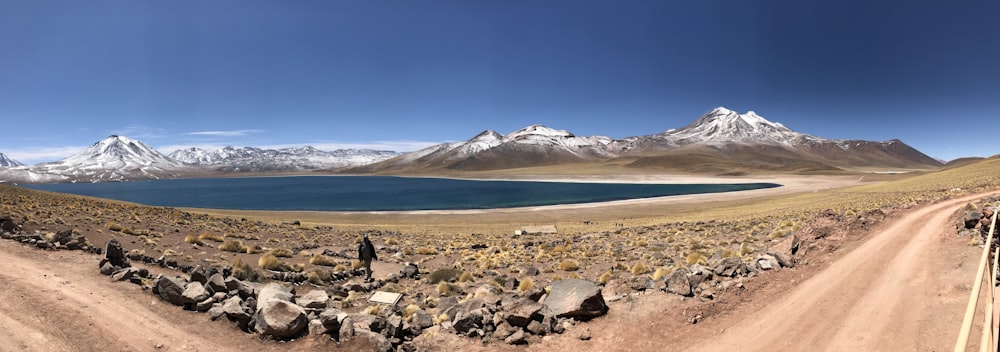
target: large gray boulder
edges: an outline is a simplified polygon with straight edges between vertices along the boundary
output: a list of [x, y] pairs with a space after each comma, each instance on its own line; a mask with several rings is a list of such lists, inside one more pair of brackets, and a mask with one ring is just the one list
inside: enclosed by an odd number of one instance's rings
[[110, 263], [114, 266], [121, 268], [129, 267], [131, 266], [125, 251], [119, 242], [115, 239], [111, 239], [106, 245], [105, 254], [105, 260]]
[[15, 234], [19, 232], [19, 225], [15, 223], [15, 222], [9, 215], [5, 215], [0, 218], [0, 232]]
[[290, 288], [278, 283], [272, 282], [261, 287], [257, 296], [257, 302], [256, 307], [258, 311], [270, 300], [274, 299], [292, 302], [295, 297]]
[[730, 277], [734, 276], [742, 263], [741, 258], [737, 257], [729, 257], [722, 260], [715, 265], [713, 272], [717, 275], [725, 277]]
[[244, 307], [242, 299], [238, 296], [233, 296], [225, 301], [222, 306], [223, 312], [229, 320], [235, 322], [242, 330], [248, 330], [248, 325], [253, 316]]
[[175, 305], [182, 306], [188, 301], [184, 298], [183, 294], [185, 290], [185, 284], [181, 279], [164, 276], [160, 276], [154, 284], [155, 292], [164, 300]]
[[595, 283], [586, 280], [576, 279], [564, 279], [553, 282], [549, 294], [543, 302], [551, 311], [551, 313], [557, 317], [588, 319], [601, 316], [607, 313], [608, 308], [602, 295], [600, 287]]
[[70, 242], [73, 238], [73, 231], [70, 227], [70, 229], [66, 229], [58, 231], [52, 238], [51, 243], [58, 243], [62, 245], [65, 245]]
[[217, 293], [220, 292], [225, 292], [229, 291], [224, 278], [221, 273], [215, 273], [209, 277], [205, 285], [208, 288], [213, 292]]
[[192, 281], [187, 284], [185, 289], [182, 294], [184, 300], [184, 304], [193, 304], [205, 301], [207, 299], [210, 297], [209, 293], [201, 283], [196, 281]]
[[681, 269], [675, 271], [666, 277], [664, 290], [667, 292], [683, 296], [692, 296], [692, 286], [687, 274], [687, 270]]
[[291, 338], [300, 334], [303, 330], [307, 328], [308, 322], [307, 314], [303, 308], [295, 304], [285, 300], [274, 298], [265, 301], [257, 313], [255, 330], [259, 333], [277, 338]]
[[296, 303], [303, 307], [307, 308], [316, 309], [323, 309], [327, 307], [327, 303], [330, 297], [325, 291], [320, 289], [316, 289], [311, 291], [300, 297], [296, 301]]
[[512, 326], [525, 328], [532, 320], [542, 320], [542, 310], [546, 307], [542, 304], [526, 298], [521, 298], [508, 305], [502, 307], [502, 309], [506, 315], [506, 322]]
[[484, 313], [484, 309], [480, 308], [476, 309], [459, 311], [453, 321], [453, 326], [458, 333], [467, 333], [472, 330], [480, 328], [483, 326]]
[[795, 263], [794, 255], [797, 253], [800, 242], [798, 238], [795, 234], [792, 234], [779, 241], [768, 249], [766, 253], [774, 257], [782, 267], [793, 267]]
[[432, 327], [434, 325], [433, 316], [429, 313], [423, 310], [419, 310], [414, 312], [411, 318], [410, 324], [412, 329], [418, 334], [425, 329]]
[[354, 334], [360, 338], [364, 338], [370, 343], [372, 347], [372, 351], [381, 352], [388, 352], [392, 351], [392, 343], [384, 336], [378, 333], [371, 331], [363, 329], [357, 329]]
[[328, 308], [319, 314], [319, 319], [321, 323], [325, 326], [328, 331], [335, 332], [339, 331], [341, 322], [347, 317], [347, 314], [335, 308]]

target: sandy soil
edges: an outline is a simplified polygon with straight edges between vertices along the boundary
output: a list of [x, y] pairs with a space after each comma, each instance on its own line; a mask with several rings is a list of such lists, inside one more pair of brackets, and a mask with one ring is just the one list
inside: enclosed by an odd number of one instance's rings
[[227, 322], [210, 322], [205, 315], [181, 310], [142, 290], [138, 286], [125, 283], [112, 283], [109, 277], [100, 275], [97, 269], [98, 257], [77, 251], [44, 251], [32, 249], [15, 242], [3, 240], [0, 244], [0, 262], [4, 263], [4, 270], [0, 270], [0, 335], [0, 351], [234, 351], [250, 348], [254, 350], [274, 350], [276, 346], [272, 346], [238, 330]]
[[845, 351], [941, 351], [953, 348], [964, 313], [981, 249], [969, 246], [956, 238], [950, 216], [962, 206], [982, 195], [951, 200], [912, 211], [870, 236], [868, 240], [795, 288], [779, 299], [714, 327], [718, 332], [685, 349], [692, 351], [776, 350], [787, 351], [822, 350]]
[[[653, 293], [639, 298], [612, 302], [609, 315], [574, 327], [565, 334], [538, 340], [527, 349], [562, 351], [589, 350], [689, 350], [693, 351], [772, 350], [942, 350], [951, 348], [956, 338], [980, 250], [955, 237], [949, 218], [967, 202], [984, 196], [979, 194], [907, 211], [901, 218], [889, 221], [852, 249], [834, 252], [826, 263], [772, 273], [770, 278], [747, 282], [752, 289], [723, 292], [717, 301], [707, 305], [694, 305], [675, 296]], [[205, 315], [183, 311], [130, 284], [112, 282], [97, 272], [97, 256], [79, 252], [34, 250], [9, 241], [0, 241], [0, 261], [6, 264], [0, 278], [0, 351], [100, 351], [110, 350], [133, 351], [305, 350], [335, 347], [312, 339], [287, 343], [268, 342], [241, 332], [224, 321], [211, 322]], [[441, 334], [424, 342], [443, 350], [524, 350], [513, 346], [486, 346], [453, 335]], [[688, 309], [702, 310], [707, 318], [697, 324], [687, 324]], [[585, 328], [593, 336], [588, 342], [576, 339]], [[340, 346], [349, 350], [359, 346]]]

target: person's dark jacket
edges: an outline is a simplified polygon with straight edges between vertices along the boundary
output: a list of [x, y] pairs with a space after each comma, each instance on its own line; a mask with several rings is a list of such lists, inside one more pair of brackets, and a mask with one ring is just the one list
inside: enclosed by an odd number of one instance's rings
[[359, 260], [365, 261], [366, 259], [373, 260], [378, 260], [374, 245], [372, 243], [368, 238], [364, 238], [358, 249], [359, 253]]

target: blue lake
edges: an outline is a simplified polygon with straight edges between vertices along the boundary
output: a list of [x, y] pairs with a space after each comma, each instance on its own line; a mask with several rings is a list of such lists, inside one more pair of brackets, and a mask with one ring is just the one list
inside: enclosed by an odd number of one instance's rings
[[429, 178], [415, 178], [372, 176], [291, 176], [281, 177], [178, 179], [124, 182], [22, 185], [28, 188], [113, 199], [158, 206], [253, 210], [386, 211], [480, 209], [583, 203], [689, 194], [725, 192], [776, 187], [781, 185], [768, 183], [732, 184], [628, 184], [509, 181], [483, 181]]

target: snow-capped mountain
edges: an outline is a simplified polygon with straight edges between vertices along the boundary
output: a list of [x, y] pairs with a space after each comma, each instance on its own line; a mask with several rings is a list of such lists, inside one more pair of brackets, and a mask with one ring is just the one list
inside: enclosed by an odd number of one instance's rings
[[359, 172], [371, 172], [383, 170], [418, 168], [486, 169], [499, 167], [504, 168], [589, 160], [611, 156], [607, 151], [607, 145], [612, 139], [605, 137], [578, 137], [564, 130], [558, 130], [535, 124], [503, 136], [492, 130], [487, 130], [466, 141], [440, 144], [409, 153], [378, 163], [352, 170]]
[[63, 181], [84, 182], [116, 181], [176, 177], [186, 167], [140, 141], [123, 136], [113, 135], [95, 143], [83, 151], [60, 161], [13, 168], [4, 171], [0, 176], [5, 180], [24, 182], [59, 182]]
[[331, 151], [324, 151], [311, 146], [276, 149], [266, 149], [251, 147], [236, 147], [229, 146], [219, 149], [206, 149], [193, 147], [174, 151], [169, 156], [173, 159], [190, 166], [210, 167], [218, 171], [237, 172], [256, 172], [281, 171], [312, 170], [358, 166], [376, 162], [397, 156], [398, 152], [363, 149], [342, 149]]
[[794, 131], [779, 123], [770, 121], [751, 111], [743, 114], [719, 106], [685, 127], [650, 135], [615, 139], [601, 136], [579, 137], [569, 132], [538, 125], [532, 125], [504, 136], [488, 130], [467, 141], [441, 144], [353, 170], [359, 172], [384, 172], [426, 170], [441, 168], [464, 170], [500, 169], [627, 158], [632, 166], [663, 168], [686, 171], [724, 172], [728, 169], [806, 170], [823, 171], [868, 167], [917, 168], [939, 167], [940, 163], [897, 140], [882, 142], [826, 139]]
[[712, 143], [725, 144], [734, 143], [757, 144], [795, 144], [798, 140], [809, 139], [817, 139], [816, 137], [796, 132], [779, 123], [769, 121], [752, 111], [742, 114], [727, 109], [723, 107], [718, 107], [682, 129], [674, 129], [661, 133], [655, 136], [679, 145], [698, 143]]
[[0, 153], [0, 167], [16, 167], [25, 165], [21, 163], [16, 160], [10, 158], [6, 155], [4, 153]]

